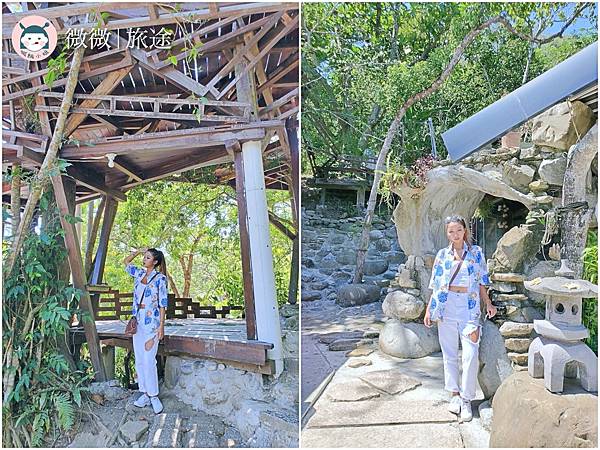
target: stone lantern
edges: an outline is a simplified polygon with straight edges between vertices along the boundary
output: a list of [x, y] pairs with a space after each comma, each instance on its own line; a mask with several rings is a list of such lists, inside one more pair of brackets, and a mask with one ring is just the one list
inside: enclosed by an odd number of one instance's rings
[[531, 343], [528, 353], [528, 373], [534, 378], [544, 378], [545, 388], [554, 393], [562, 392], [566, 365], [571, 362], [577, 364], [581, 386], [588, 392], [597, 392], [598, 376], [598, 358], [589, 347], [581, 341], [589, 336], [589, 332], [582, 322], [582, 298], [598, 297], [597, 286], [585, 280], [576, 280], [559, 276], [534, 279], [524, 282], [525, 288], [533, 292], [547, 295], [546, 304], [545, 320], [534, 320], [534, 330], [540, 335]]

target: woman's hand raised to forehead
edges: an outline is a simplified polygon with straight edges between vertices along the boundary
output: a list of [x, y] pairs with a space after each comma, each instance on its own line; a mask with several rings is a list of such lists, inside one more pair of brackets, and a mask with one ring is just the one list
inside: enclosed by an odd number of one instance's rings
[[142, 254], [146, 253], [148, 251], [148, 247], [143, 247], [139, 249], [138, 248], [138, 252]]

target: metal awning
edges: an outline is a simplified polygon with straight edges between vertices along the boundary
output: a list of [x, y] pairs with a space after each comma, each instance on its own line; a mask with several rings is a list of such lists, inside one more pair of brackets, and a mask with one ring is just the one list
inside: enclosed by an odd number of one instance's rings
[[[598, 60], [598, 46], [595, 42], [551, 69], [465, 120], [442, 134], [442, 138], [452, 160], [458, 161], [497, 139], [521, 124], [545, 111], [554, 105], [574, 95], [583, 97], [590, 106], [597, 108]], [[595, 103], [588, 97], [596, 91]]]

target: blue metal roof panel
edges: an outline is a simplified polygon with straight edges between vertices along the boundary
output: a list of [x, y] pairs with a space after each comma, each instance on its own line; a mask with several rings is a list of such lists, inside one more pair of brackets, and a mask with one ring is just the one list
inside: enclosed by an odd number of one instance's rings
[[530, 119], [534, 117], [577, 92], [598, 83], [598, 44], [595, 42], [539, 76], [450, 129], [443, 133], [442, 137], [451, 159], [457, 161], [467, 156], [500, 137]]

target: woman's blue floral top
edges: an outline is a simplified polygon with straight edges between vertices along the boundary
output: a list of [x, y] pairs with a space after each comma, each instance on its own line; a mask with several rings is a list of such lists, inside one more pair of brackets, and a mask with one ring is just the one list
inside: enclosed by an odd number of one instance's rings
[[[443, 319], [445, 304], [448, 294], [448, 286], [453, 273], [453, 267], [454, 255], [451, 243], [448, 247], [442, 249], [438, 252], [434, 262], [429, 288], [433, 290], [430, 306], [430, 316], [432, 321]], [[468, 297], [468, 307], [470, 314], [470, 321], [479, 322], [481, 314], [479, 305], [480, 303], [480, 285], [487, 286], [491, 284], [489, 278], [485, 257], [480, 247], [476, 245], [471, 245], [469, 249], [465, 242], [461, 256], [468, 251], [463, 263], [467, 268], [469, 276]]]
[[[143, 291], [143, 298], [137, 298], [138, 288], [146, 273], [146, 269], [137, 267], [129, 263], [126, 267], [126, 272], [134, 278], [134, 293], [132, 315], [138, 318], [138, 325], [152, 333], [156, 332], [160, 324], [160, 313], [159, 308], [166, 308], [168, 303], [167, 280], [165, 275], [154, 270], [148, 275], [147, 280], [152, 280]], [[146, 308], [141, 310], [145, 312], [143, 317], [138, 317], [138, 304], [144, 304]]]

